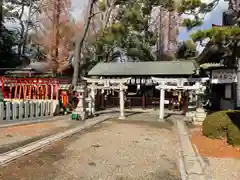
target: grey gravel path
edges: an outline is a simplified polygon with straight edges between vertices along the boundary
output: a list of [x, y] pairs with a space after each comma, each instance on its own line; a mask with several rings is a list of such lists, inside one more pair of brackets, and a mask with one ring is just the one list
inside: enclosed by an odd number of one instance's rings
[[69, 180], [124, 180], [178, 180], [178, 174], [176, 164], [176, 152], [179, 146], [175, 135], [170, 124], [164, 123], [148, 123], [150, 122], [141, 123], [136, 121], [130, 122], [126, 120], [118, 121], [107, 121], [99, 125], [88, 130], [83, 134], [79, 134], [60, 142], [51, 148], [25, 157], [0, 170], [0, 179], [5, 180], [9, 179], [14, 180]]
[[207, 169], [207, 172], [208, 176], [212, 177], [212, 180], [240, 180], [240, 159], [224, 158], [218, 158], [208, 157], [207, 159], [209, 166]]
[[83, 122], [79, 121], [73, 121], [69, 118], [71, 117], [66, 116], [65, 119], [57, 120], [55, 120], [51, 122], [44, 122], [33, 124], [10, 127], [8, 127], [0, 128], [0, 153], [3, 153], [14, 148], [17, 148], [18, 146], [22, 146], [29, 143], [37, 140], [50, 135], [69, 129], [81, 124]]

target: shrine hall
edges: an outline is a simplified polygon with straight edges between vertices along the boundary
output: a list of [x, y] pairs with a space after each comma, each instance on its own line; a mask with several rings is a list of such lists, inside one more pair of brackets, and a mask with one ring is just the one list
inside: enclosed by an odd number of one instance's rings
[[[174, 109], [187, 112], [189, 93], [193, 95], [196, 89], [196, 84], [201, 81], [202, 77], [200, 77], [199, 67], [195, 60], [177, 60], [175, 61], [163, 61], [141, 62], [135, 62], [117, 63], [113, 62], [107, 63], [99, 63], [88, 72], [88, 83], [97, 82], [97, 79], [106, 81], [112, 79], [111, 83], [114, 83], [113, 79], [121, 79], [128, 78], [125, 84], [127, 87], [125, 93], [125, 108], [152, 108], [159, 109], [159, 104], [161, 107], [161, 98], [164, 98], [163, 103], [164, 101], [164, 107], [170, 109]], [[119, 107], [119, 95], [117, 91], [111, 88], [106, 88], [104, 89], [98, 89], [95, 98], [95, 104], [96, 108], [103, 109], [111, 107]], [[164, 97], [159, 94], [163, 93]], [[164, 93], [160, 89], [164, 89]]]

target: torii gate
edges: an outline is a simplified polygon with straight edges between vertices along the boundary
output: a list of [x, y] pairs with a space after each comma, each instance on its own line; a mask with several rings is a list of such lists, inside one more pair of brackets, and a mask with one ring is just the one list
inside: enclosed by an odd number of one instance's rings
[[[156, 89], [160, 90], [160, 105], [159, 116], [159, 120], [163, 120], [164, 118], [164, 106], [165, 94], [165, 90], [195, 90], [197, 95], [198, 95], [203, 91], [205, 87], [200, 84], [205, 82], [210, 79], [208, 78], [159, 78], [153, 77], [151, 78], [154, 82], [159, 84], [160, 85], [156, 86]], [[186, 83], [192, 83], [194, 82], [196, 84], [190, 85], [183, 85]]]
[[108, 90], [110, 89], [119, 90], [120, 106], [120, 114], [119, 119], [125, 119], [124, 108], [124, 92], [127, 88], [127, 86], [123, 84], [127, 83], [127, 81], [131, 79], [131, 77], [127, 78], [119, 79], [96, 79], [84, 77], [83, 78], [86, 82], [91, 84], [87, 86], [91, 91], [89, 94], [89, 98], [91, 106], [90, 105], [89, 109], [94, 116], [95, 110], [95, 90], [98, 89], [104, 89]]

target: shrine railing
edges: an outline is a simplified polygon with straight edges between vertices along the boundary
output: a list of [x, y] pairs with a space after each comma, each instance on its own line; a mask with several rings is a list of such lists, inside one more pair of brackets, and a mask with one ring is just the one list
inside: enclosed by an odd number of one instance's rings
[[11, 102], [0, 102], [0, 122], [7, 121], [20, 121], [41, 119], [45, 117], [48, 117], [53, 116], [53, 101], [49, 100], [40, 100], [38, 101], [31, 101]]

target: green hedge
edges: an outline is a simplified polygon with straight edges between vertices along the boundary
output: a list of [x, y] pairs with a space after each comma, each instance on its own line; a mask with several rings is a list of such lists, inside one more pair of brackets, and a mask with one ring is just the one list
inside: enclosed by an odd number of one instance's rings
[[203, 123], [203, 134], [209, 138], [218, 139], [226, 137], [227, 133], [227, 130], [230, 123], [231, 125], [231, 121], [228, 115], [226, 114], [230, 111], [220, 111], [213, 113], [207, 116]]
[[211, 114], [207, 116], [203, 123], [203, 134], [208, 137], [214, 139], [218, 139], [227, 138], [228, 143], [233, 145], [235, 146], [239, 146], [240, 144], [240, 111], [227, 110], [225, 111], [219, 111]]
[[227, 139], [228, 143], [235, 146], [240, 146], [240, 133], [239, 126], [238, 128], [235, 124], [231, 124], [231, 126], [230, 124], [228, 128]]

